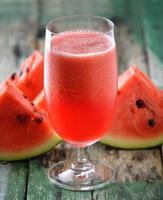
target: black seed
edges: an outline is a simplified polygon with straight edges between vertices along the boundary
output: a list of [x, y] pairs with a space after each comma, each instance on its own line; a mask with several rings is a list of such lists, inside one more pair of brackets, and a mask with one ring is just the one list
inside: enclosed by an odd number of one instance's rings
[[15, 71], [11, 76], [10, 78], [13, 80], [15, 79], [16, 75]]
[[26, 100], [28, 97], [24, 95], [23, 96]]
[[34, 117], [34, 122], [38, 123], [42, 123], [43, 121], [43, 117], [36, 117], [35, 119]]
[[35, 103], [31, 102], [31, 105], [34, 106], [34, 104]]
[[156, 123], [154, 119], [150, 119], [148, 120], [148, 124], [150, 127], [154, 127]]
[[138, 99], [136, 102], [136, 106], [139, 108], [144, 108], [145, 106], [145, 104], [143, 100], [142, 99]]
[[19, 77], [22, 76], [23, 72], [24, 71], [20, 70], [19, 75]]
[[120, 95], [120, 91], [118, 91], [117, 94]]
[[30, 69], [27, 67], [26, 68], [26, 73], [28, 73]]
[[16, 118], [19, 122], [24, 123], [25, 123], [30, 120], [30, 116], [26, 113], [21, 113], [17, 115]]

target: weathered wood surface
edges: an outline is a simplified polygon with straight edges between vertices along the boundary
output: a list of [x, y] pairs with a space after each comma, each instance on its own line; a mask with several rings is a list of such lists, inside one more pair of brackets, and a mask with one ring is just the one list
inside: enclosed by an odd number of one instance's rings
[[62, 189], [54, 186], [50, 183], [47, 177], [47, 168], [44, 169], [42, 166], [43, 165], [42, 160], [38, 159], [32, 159], [29, 174], [29, 180], [27, 198], [29, 200], [33, 200], [37, 198], [37, 199], [44, 200], [48, 199], [49, 200], [89, 200], [93, 199], [93, 200], [97, 199], [102, 200], [133, 200], [141, 199], [144, 200], [158, 200], [162, 198], [163, 198], [162, 190], [163, 184], [160, 183], [162, 182], [149, 183], [143, 182], [121, 183], [116, 183], [112, 184], [108, 187], [97, 191], [95, 192], [76, 192], [65, 190]]
[[141, 6], [142, 11], [144, 8], [144, 12], [142, 12], [142, 16], [143, 20], [142, 22], [144, 27], [144, 34], [146, 43], [148, 60], [149, 67], [150, 71], [150, 75], [155, 84], [159, 86], [159, 87], [163, 87], [163, 49], [162, 51], [163, 42], [162, 38], [163, 30], [162, 16], [163, 8], [163, 1], [158, 1], [157, 3], [153, 1], [151, 1], [151, 6], [148, 6], [148, 5], [147, 1], [142, 1]]
[[26, 161], [24, 162], [6, 163], [0, 163], [0, 200], [24, 200], [26, 195], [26, 191], [28, 176], [28, 162]]
[[37, 29], [36, 24], [36, 19], [32, 19], [34, 20], [20, 20], [19, 22], [11, 23], [8, 26], [4, 23], [0, 23], [0, 59], [0, 82], [1, 82], [12, 73], [18, 70], [20, 62], [26, 58], [35, 48], [36, 43], [35, 41], [35, 37]]
[[[119, 68], [119, 72], [122, 72], [132, 64], [137, 64], [140, 69], [151, 76], [151, 77], [159, 86], [163, 86], [161, 79], [156, 75], [162, 76], [163, 72], [162, 60], [163, 56], [161, 38], [163, 31], [161, 20], [161, 8], [162, 3], [161, 0], [156, 1], [152, 1], [116, 0], [111, 1], [103, 0], [90, 1], [83, 0], [79, 2], [71, 0], [54, 1], [48, 0], [31, 0], [25, 5], [29, 5], [23, 11], [24, 13], [18, 23], [11, 23], [10, 26], [0, 25], [0, 45], [1, 51], [0, 58], [0, 82], [11, 73], [17, 69], [20, 61], [36, 47], [42, 49], [44, 44], [42, 37], [44, 33], [40, 37], [40, 32], [49, 19], [58, 15], [69, 14], [79, 14], [81, 10], [80, 7], [85, 7], [84, 13], [104, 15], [108, 17], [115, 15], [114, 20], [116, 27]], [[17, 200], [21, 199], [34, 200], [32, 199], [41, 200], [91, 200], [145, 200], [159, 200], [163, 199], [163, 186], [162, 182], [163, 176], [163, 164], [161, 160], [161, 148], [154, 148], [146, 150], [122, 150], [112, 148], [99, 144], [90, 147], [90, 157], [105, 158], [106, 162], [116, 168], [117, 172], [115, 183], [101, 190], [86, 192], [74, 192], [57, 188], [49, 182], [46, 175], [48, 166], [59, 160], [71, 157], [73, 153], [71, 148], [67, 145], [62, 144], [41, 157], [33, 159], [29, 161], [4, 164], [0, 163], [0, 200], [8, 200], [12, 199]], [[32, 12], [29, 4], [33, 5]], [[125, 18], [117, 18], [117, 14], [119, 16]], [[127, 12], [129, 16], [124, 17]], [[152, 6], [147, 6], [150, 2]], [[31, 11], [31, 16], [27, 17]], [[32, 15], [33, 11], [37, 13]], [[54, 9], [56, 12], [53, 14]], [[156, 65], [159, 67], [154, 67]]]
[[113, 149], [100, 144], [97, 144], [89, 148], [90, 157], [99, 159], [104, 158], [107, 163], [115, 167], [117, 171], [117, 175], [115, 183], [110, 185], [103, 189], [95, 191], [89, 192], [74, 192], [61, 189], [52, 185], [49, 181], [47, 177], [47, 171], [48, 167], [52, 165], [59, 160], [63, 160], [66, 158], [70, 159], [74, 156], [74, 152], [70, 145], [66, 145], [63, 143], [57, 146], [57, 148], [53, 149], [44, 155], [40, 158], [32, 159], [30, 162], [29, 179], [27, 195], [28, 199], [32, 200], [36, 198], [41, 199], [45, 197], [50, 200], [53, 199], [78, 200], [89, 199], [106, 200], [110, 199], [119, 200], [122, 194], [122, 199], [127, 200], [132, 198], [135, 199], [139, 197], [143, 194], [143, 200], [150, 200], [161, 199], [161, 186], [159, 181], [161, 178], [161, 169], [160, 155], [159, 151], [151, 149], [152, 150], [135, 150], [129, 151]]
[[37, 158], [39, 159], [34, 159], [30, 161], [29, 178], [28, 190], [27, 195], [27, 199], [30, 200], [35, 200], [36, 198], [39, 200], [64, 200], [77, 199], [81, 200], [86, 199], [91, 199], [91, 193], [89, 192], [80, 193], [76, 192], [73, 192], [56, 187], [52, 184], [49, 181], [47, 177], [47, 170], [46, 166], [45, 169], [43, 166], [42, 159]]

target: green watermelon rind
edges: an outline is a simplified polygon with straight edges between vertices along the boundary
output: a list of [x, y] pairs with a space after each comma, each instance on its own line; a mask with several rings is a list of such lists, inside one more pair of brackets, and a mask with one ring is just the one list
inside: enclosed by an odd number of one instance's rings
[[30, 149], [13, 153], [14, 152], [9, 153], [11, 152], [6, 152], [4, 153], [0, 152], [0, 160], [14, 161], [18, 160], [22, 160], [30, 158], [41, 155], [42, 154], [46, 152], [52, 148], [53, 147], [54, 147], [61, 142], [61, 140], [56, 134], [55, 132], [52, 136], [53, 137], [47, 138], [49, 139], [45, 142], [44, 142], [36, 147], [34, 147]]
[[128, 139], [121, 137], [117, 137], [115, 136], [119, 134], [114, 134], [114, 137], [110, 136], [112, 135], [112, 133], [105, 136], [105, 137], [100, 140], [100, 143], [114, 147], [118, 148], [127, 149], [142, 149], [154, 147], [159, 145], [163, 144], [163, 133], [159, 135], [161, 136], [160, 137], [154, 138], [148, 138], [140, 139], [142, 138], [136, 139], [131, 138], [133, 139], [126, 138]]

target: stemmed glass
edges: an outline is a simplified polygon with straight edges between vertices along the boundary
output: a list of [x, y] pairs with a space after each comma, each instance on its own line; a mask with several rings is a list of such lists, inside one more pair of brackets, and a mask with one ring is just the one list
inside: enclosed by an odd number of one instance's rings
[[114, 169], [110, 167], [103, 161], [99, 161], [89, 160], [84, 147], [86, 147], [96, 142], [108, 131], [114, 114], [117, 89], [117, 73], [116, 50], [114, 36], [114, 26], [112, 22], [104, 17], [83, 15], [72, 15], [70, 16], [58, 17], [48, 23], [46, 27], [44, 84], [45, 97], [48, 113], [54, 129], [63, 140], [76, 146], [77, 148], [77, 157], [72, 163], [68, 160], [57, 163], [50, 169], [48, 175], [50, 180], [55, 184], [60, 187], [72, 190], [91, 190], [101, 188], [113, 180], [115, 173]]

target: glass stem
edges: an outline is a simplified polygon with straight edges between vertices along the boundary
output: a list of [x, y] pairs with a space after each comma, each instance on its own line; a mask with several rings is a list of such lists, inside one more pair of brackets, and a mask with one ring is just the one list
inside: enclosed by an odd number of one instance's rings
[[92, 163], [89, 161], [88, 156], [86, 149], [87, 148], [77, 148], [77, 157], [76, 161], [73, 162], [71, 168], [76, 171], [80, 171], [80, 172], [82, 171], [83, 172], [91, 170], [93, 167]]

